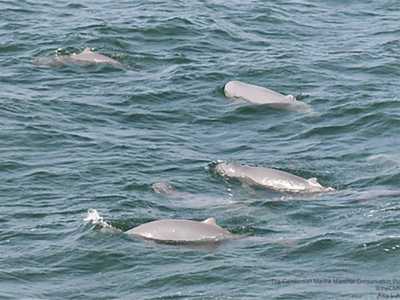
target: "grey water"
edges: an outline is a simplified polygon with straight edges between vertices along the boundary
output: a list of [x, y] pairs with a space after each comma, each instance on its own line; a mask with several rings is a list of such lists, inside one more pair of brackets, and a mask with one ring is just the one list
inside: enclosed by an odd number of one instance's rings
[[[400, 137], [400, 1], [334, 1], [330, 0], [226, 1], [191, 0], [185, 1], [118, 1], [0, 0], [0, 299], [375, 299], [400, 296]], [[146, 222], [166, 218], [202, 220], [214, 216], [219, 225], [244, 238], [204, 247], [160, 244], [129, 237], [119, 232], [107, 231], [85, 221], [88, 209], [96, 209], [106, 222], [123, 231]], [[207, 165], [217, 160], [226, 160], [251, 165], [277, 168], [306, 178], [317, 177], [321, 185], [334, 187], [337, 192], [314, 195], [284, 195], [225, 181], [211, 173]], [[315, 114], [279, 110], [224, 98], [223, 87], [228, 80], [239, 80], [293, 95], [313, 107]], [[87, 46], [124, 64], [124, 69], [104, 65], [48, 67], [31, 64], [35, 58], [82, 51]], [[173, 198], [154, 193], [150, 185], [160, 180], [169, 181], [180, 193], [194, 196]]]

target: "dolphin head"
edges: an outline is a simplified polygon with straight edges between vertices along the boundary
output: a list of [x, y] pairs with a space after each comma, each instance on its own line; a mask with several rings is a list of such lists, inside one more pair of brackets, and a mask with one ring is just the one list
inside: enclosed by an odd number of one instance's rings
[[169, 183], [165, 181], [160, 181], [162, 182], [157, 182], [153, 184], [152, 185], [152, 190], [157, 193], [164, 194], [172, 194], [175, 192], [175, 188]]
[[236, 169], [234, 165], [230, 163], [227, 163], [222, 161], [220, 162], [219, 162], [215, 165], [214, 170], [218, 175], [225, 177], [235, 177], [236, 173]]
[[240, 97], [240, 92], [239, 94], [241, 83], [238, 81], [230, 81], [226, 83], [224, 87], [224, 93], [226, 97], [231, 98], [236, 98]]

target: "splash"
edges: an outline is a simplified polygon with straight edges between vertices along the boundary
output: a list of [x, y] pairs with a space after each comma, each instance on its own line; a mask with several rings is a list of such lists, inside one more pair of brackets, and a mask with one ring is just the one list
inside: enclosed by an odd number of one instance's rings
[[100, 215], [96, 209], [89, 209], [87, 213], [87, 215], [84, 219], [85, 222], [88, 223], [95, 225], [101, 228], [102, 229], [109, 229], [115, 231], [119, 231], [121, 230], [117, 229], [111, 225], [104, 221], [103, 217], [101, 216]]

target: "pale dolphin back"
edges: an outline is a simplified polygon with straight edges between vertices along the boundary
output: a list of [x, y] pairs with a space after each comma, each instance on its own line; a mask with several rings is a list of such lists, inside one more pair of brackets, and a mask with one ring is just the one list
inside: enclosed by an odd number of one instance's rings
[[229, 98], [234, 98], [241, 99], [257, 104], [280, 103], [289, 103], [295, 101], [295, 99], [292, 95], [290, 98], [272, 90], [262, 87], [238, 81], [229, 81], [224, 88], [225, 95]]
[[[141, 238], [164, 242], [191, 243], [204, 242], [219, 242], [228, 239], [238, 238], [239, 236], [234, 235], [227, 230], [217, 225], [215, 218], [208, 218], [203, 221], [198, 221], [179, 219], [168, 219], [158, 220], [140, 225], [124, 232]], [[123, 232], [119, 229], [114, 227], [105, 221], [95, 209], [89, 209], [84, 220], [87, 223], [95, 225], [102, 231], [117, 233]]]
[[305, 103], [297, 100], [293, 95], [284, 95], [272, 90], [262, 87], [246, 83], [239, 81], [230, 81], [224, 85], [224, 90], [225, 96], [232, 99], [239, 99], [244, 100], [251, 103], [258, 104], [262, 104], [269, 105], [272, 107], [284, 109], [304, 112], [308, 112], [312, 111], [311, 107]]
[[171, 219], [158, 220], [140, 225], [127, 231], [126, 233], [147, 239], [164, 242], [216, 242], [234, 237], [231, 233], [217, 225], [214, 218], [208, 218], [202, 222], [189, 220]]
[[118, 68], [123, 68], [123, 65], [121, 63], [114, 59], [102, 54], [93, 52], [90, 48], [86, 48], [80, 53], [73, 53], [69, 55], [56, 55], [53, 57], [44, 57], [34, 58], [32, 61], [33, 64], [41, 66], [59, 66], [72, 64], [79, 65], [102, 64], [111, 65]]
[[299, 192], [308, 193], [334, 191], [334, 189], [330, 187], [324, 187], [320, 184], [318, 182], [316, 178], [305, 179], [296, 175], [283, 171], [275, 169], [263, 167], [254, 167], [232, 163], [220, 162], [215, 167], [215, 172], [220, 175], [227, 178], [233, 178], [251, 185], [255, 185], [278, 191], [289, 192]]
[[102, 54], [93, 52], [90, 48], [85, 48], [81, 53], [77, 54], [73, 54], [69, 56], [69, 59], [73, 61], [81, 62], [85, 63], [104, 64], [109, 64], [115, 66], [122, 66], [121, 63], [109, 57]]

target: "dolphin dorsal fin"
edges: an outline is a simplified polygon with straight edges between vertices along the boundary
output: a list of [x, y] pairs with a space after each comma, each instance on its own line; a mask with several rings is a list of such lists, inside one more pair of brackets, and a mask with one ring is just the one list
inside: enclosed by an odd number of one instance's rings
[[287, 95], [286, 97], [289, 101], [293, 102], [296, 101], [296, 97], [292, 95]]
[[312, 185], [318, 185], [319, 186], [320, 185], [318, 181], [317, 182], [317, 178], [313, 177], [311, 178], [310, 178], [307, 180], [309, 184], [310, 183]]
[[211, 225], [215, 225], [215, 226], [217, 225], [216, 222], [215, 218], [211, 217], [212, 218], [208, 218], [201, 222], [203, 223]]

